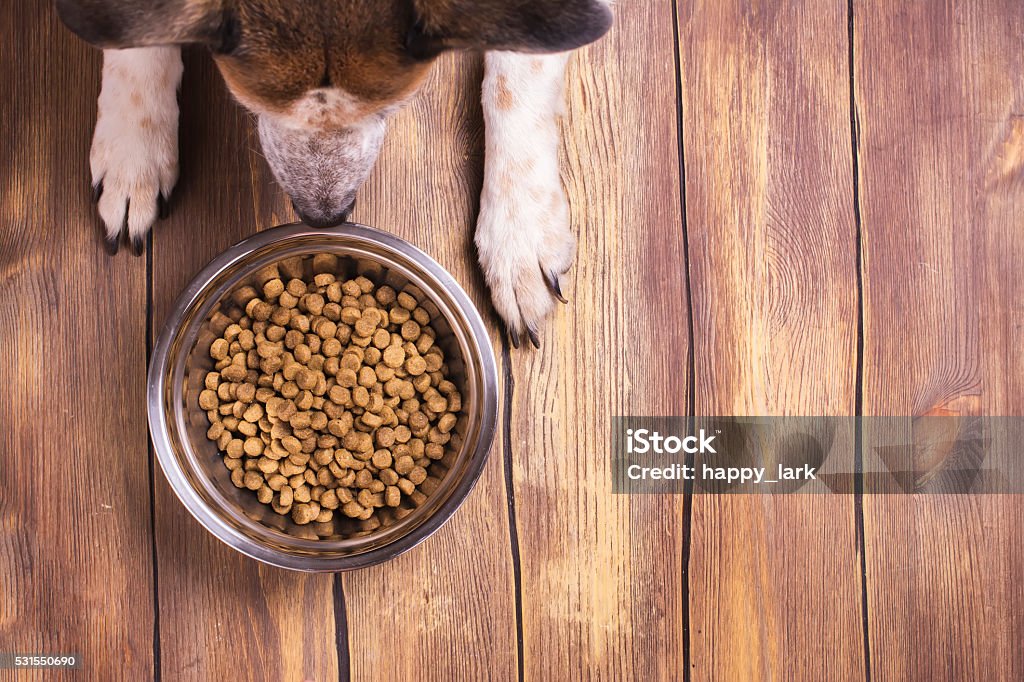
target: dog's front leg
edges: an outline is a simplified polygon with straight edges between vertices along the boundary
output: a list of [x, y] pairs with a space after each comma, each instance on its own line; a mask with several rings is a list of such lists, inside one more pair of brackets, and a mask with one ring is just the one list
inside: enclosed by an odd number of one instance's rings
[[146, 234], [165, 207], [178, 175], [178, 111], [177, 94], [182, 74], [181, 51], [176, 47], [148, 47], [120, 50], [104, 50], [103, 79], [98, 104], [98, 115], [90, 156], [93, 189], [105, 227], [108, 252], [116, 252], [123, 233], [127, 234], [134, 254], [142, 254]]
[[575, 252], [575, 239], [569, 228], [569, 209], [560, 180], [558, 119], [563, 110], [564, 80], [568, 54], [528, 55], [502, 52], [487, 54], [482, 106], [485, 120], [485, 172], [476, 237], [479, 258], [496, 308], [506, 323], [514, 346], [526, 337], [539, 348], [538, 326], [562, 296], [559, 278], [570, 266]]

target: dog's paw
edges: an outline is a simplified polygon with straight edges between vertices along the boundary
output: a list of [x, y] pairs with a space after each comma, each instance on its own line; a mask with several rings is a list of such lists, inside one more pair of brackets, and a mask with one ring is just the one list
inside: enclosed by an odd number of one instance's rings
[[506, 324], [513, 346], [518, 348], [521, 340], [528, 338], [535, 347], [540, 348], [539, 327], [558, 301], [567, 302], [561, 291], [560, 276], [568, 270], [575, 256], [575, 239], [569, 228], [569, 209], [564, 193], [556, 179], [546, 186], [536, 185], [521, 196], [513, 192], [491, 193], [484, 191], [476, 235], [477, 250], [495, 308]]
[[103, 86], [98, 104], [98, 116], [90, 154], [93, 196], [105, 228], [106, 247], [110, 253], [116, 253], [122, 240], [126, 239], [137, 256], [143, 252], [146, 234], [158, 218], [166, 214], [169, 197], [178, 177], [178, 116], [177, 89], [181, 73], [179, 56], [157, 52], [168, 48], [146, 48], [136, 50], [106, 51]]

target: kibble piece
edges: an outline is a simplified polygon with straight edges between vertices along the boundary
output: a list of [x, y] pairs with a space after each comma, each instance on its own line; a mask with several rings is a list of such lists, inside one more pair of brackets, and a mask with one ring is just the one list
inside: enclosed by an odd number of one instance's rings
[[383, 361], [388, 367], [395, 368], [401, 367], [405, 363], [406, 355], [404, 349], [400, 346], [389, 346], [383, 350]]
[[416, 307], [412, 312], [412, 317], [416, 322], [422, 326], [428, 325], [430, 321], [430, 316], [425, 309], [421, 307]]
[[216, 339], [211, 345], [210, 352], [211, 359], [222, 360], [228, 357], [229, 349], [229, 342], [223, 338]]
[[418, 485], [424, 481], [427, 477], [426, 469], [420, 466], [415, 466], [406, 476], [414, 485]]
[[[390, 448], [395, 442], [395, 432], [392, 428], [384, 426], [376, 430], [375, 438], [378, 446], [384, 448]], [[381, 468], [385, 468], [391, 464], [387, 464], [385, 465], [376, 465]], [[389, 463], [390, 461], [390, 451], [389, 453]]]
[[253, 403], [248, 406], [243, 413], [242, 418], [249, 423], [257, 423], [264, 415], [264, 411], [262, 406], [258, 403]]
[[412, 376], [421, 376], [426, 370], [426, 361], [421, 356], [415, 355], [416, 356], [409, 357], [404, 366], [407, 372]]
[[245, 403], [251, 403], [255, 400], [257, 391], [256, 386], [248, 383], [239, 384], [236, 390], [235, 397], [238, 401]]
[[451, 413], [443, 414], [438, 421], [437, 427], [440, 432], [447, 433], [456, 425], [457, 419], [455, 415]]
[[421, 331], [420, 325], [415, 321], [410, 319], [404, 322], [401, 327], [401, 334], [402, 338], [408, 341], [414, 341], [419, 338]]
[[342, 309], [340, 318], [342, 323], [349, 326], [354, 326], [361, 318], [361, 312], [359, 308], [355, 306], [347, 306]]
[[404, 476], [414, 469], [414, 462], [411, 456], [406, 455], [398, 458], [395, 462], [394, 470], [400, 475]]
[[357, 385], [357, 375], [355, 371], [351, 369], [344, 368], [339, 371], [337, 377], [338, 385], [345, 388], [351, 388]]
[[371, 367], [364, 366], [360, 369], [357, 377], [357, 381], [360, 386], [369, 388], [374, 385], [377, 380], [376, 374]]
[[295, 523], [301, 525], [308, 524], [316, 518], [313, 508], [310, 504], [300, 503], [294, 506], [292, 510], [292, 518]]
[[217, 393], [209, 389], [201, 391], [199, 398], [199, 406], [204, 410], [216, 409], [219, 405], [219, 401]]
[[297, 475], [302, 482], [296, 487], [294, 487], [294, 497], [295, 501], [302, 503], [310, 502], [311, 498], [311, 490], [307, 483], [304, 476], [300, 475]]
[[411, 312], [413, 310], [418, 306], [418, 302], [413, 296], [408, 293], [403, 291], [397, 295], [397, 303], [404, 309]]
[[347, 516], [351, 518], [360, 518], [366, 510], [364, 507], [354, 500], [346, 503], [342, 508], [342, 512]]
[[312, 293], [306, 295], [303, 301], [300, 302], [300, 305], [304, 305], [307, 311], [313, 315], [320, 315], [325, 304], [324, 297], [317, 293]]
[[263, 477], [255, 471], [246, 471], [243, 476], [243, 485], [250, 490], [255, 491], [259, 489], [263, 484]]
[[230, 441], [227, 446], [226, 451], [227, 456], [234, 459], [240, 458], [244, 453], [244, 443], [241, 439], [235, 438]]
[[342, 343], [336, 338], [328, 338], [323, 343], [321, 347], [321, 353], [327, 358], [335, 358], [340, 355], [343, 349]]
[[380, 449], [375, 451], [372, 458], [372, 463], [379, 469], [384, 469], [390, 467], [392, 462], [392, 456], [391, 452], [385, 449]]
[[315, 333], [323, 340], [332, 339], [335, 337], [337, 330], [337, 324], [325, 318], [320, 318], [314, 328]]
[[277, 277], [266, 282], [263, 286], [264, 297], [269, 300], [277, 299], [285, 290], [284, 283]]

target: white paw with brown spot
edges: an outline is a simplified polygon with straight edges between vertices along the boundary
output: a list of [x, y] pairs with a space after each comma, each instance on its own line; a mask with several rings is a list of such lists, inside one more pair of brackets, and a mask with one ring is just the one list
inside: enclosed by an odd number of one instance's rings
[[575, 239], [569, 228], [569, 213], [567, 201], [556, 176], [550, 182], [516, 187], [517, 179], [506, 177], [499, 192], [485, 183], [476, 235], [476, 242], [480, 261], [496, 310], [504, 320], [515, 345], [528, 338], [539, 347], [538, 333], [543, 321], [562, 298], [560, 276], [568, 270], [575, 256]]
[[539, 328], [561, 297], [559, 278], [570, 266], [575, 254], [575, 239], [571, 232], [568, 205], [560, 182], [558, 118], [563, 108], [564, 73], [568, 57], [564, 54], [539, 56], [489, 52], [486, 58], [487, 70], [482, 93], [486, 138], [485, 174], [476, 237], [480, 260], [498, 313], [505, 321], [514, 345], [527, 338], [539, 347]]
[[169, 197], [178, 177], [178, 117], [177, 90], [181, 79], [182, 65], [178, 48], [160, 48], [105, 50], [102, 88], [98, 103], [98, 116], [90, 154], [91, 173], [99, 213], [104, 223], [108, 244], [114, 249], [125, 231], [136, 253], [141, 252], [144, 237], [158, 217], [161, 208]]

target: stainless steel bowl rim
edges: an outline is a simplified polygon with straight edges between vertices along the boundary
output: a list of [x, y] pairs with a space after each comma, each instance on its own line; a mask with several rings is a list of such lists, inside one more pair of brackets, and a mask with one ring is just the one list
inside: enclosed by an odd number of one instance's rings
[[280, 241], [298, 238], [341, 236], [386, 248], [402, 254], [434, 278], [453, 300], [464, 316], [474, 339], [487, 340], [489, 336], [478, 311], [464, 290], [444, 268], [419, 248], [392, 234], [360, 224], [350, 223], [331, 228], [311, 228], [298, 222], [264, 230], [233, 245], [215, 258], [195, 276], [178, 297], [153, 348], [148, 374], [147, 389], [148, 419], [152, 443], [162, 470], [176, 496], [195, 519], [215, 537], [243, 554], [267, 564], [289, 569], [310, 572], [332, 572], [358, 569], [386, 561], [413, 548], [442, 527], [462, 504], [480, 477], [493, 441], [497, 422], [497, 366], [490, 342], [478, 344], [482, 375], [493, 378], [481, 386], [481, 431], [474, 450], [465, 454], [470, 460], [466, 473], [439, 508], [418, 526], [392, 543], [357, 554], [342, 556], [295, 556], [279, 553], [256, 542], [219, 518], [206, 504], [188, 481], [178, 459], [171, 450], [170, 426], [165, 409], [153, 409], [165, 401], [171, 347], [176, 337], [177, 327], [211, 282], [249, 254]]

